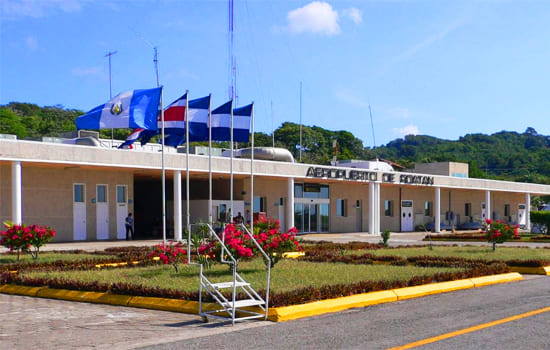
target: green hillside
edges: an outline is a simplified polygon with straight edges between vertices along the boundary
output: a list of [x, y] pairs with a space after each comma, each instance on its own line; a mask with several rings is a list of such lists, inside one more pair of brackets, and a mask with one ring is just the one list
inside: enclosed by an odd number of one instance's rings
[[[423, 135], [414, 136], [410, 135], [402, 139], [396, 139], [383, 146], [374, 148], [363, 147], [363, 142], [348, 131], [331, 131], [315, 126], [302, 126], [302, 163], [329, 164], [334, 154], [333, 139], [338, 141], [338, 159], [372, 159], [376, 157], [393, 161], [407, 167], [419, 162], [453, 161], [470, 163], [470, 177], [501, 179], [526, 182], [550, 183], [550, 137], [538, 134], [535, 129], [529, 128], [523, 133], [503, 131], [491, 135], [479, 134], [468, 134], [455, 141], [445, 140]], [[48, 136], [56, 136], [61, 132], [75, 130], [74, 118], [84, 113], [79, 110], [65, 109], [61, 106], [40, 107], [34, 104], [13, 102], [7, 105], [0, 106], [0, 133], [16, 134], [20, 139]], [[274, 141], [276, 147], [282, 147], [291, 151], [296, 160], [300, 160], [300, 125], [286, 121], [272, 134], [255, 133], [255, 146], [272, 146]], [[121, 129], [114, 132], [115, 139], [125, 139], [130, 130]], [[111, 138], [111, 130], [101, 130], [102, 137]], [[228, 147], [227, 142], [217, 146]], [[238, 144], [241, 148], [248, 145]]]

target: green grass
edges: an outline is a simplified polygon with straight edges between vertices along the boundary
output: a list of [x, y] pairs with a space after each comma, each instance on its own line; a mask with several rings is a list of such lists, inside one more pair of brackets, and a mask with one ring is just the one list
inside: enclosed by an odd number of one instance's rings
[[428, 246], [422, 247], [416, 247], [392, 249], [384, 249], [364, 251], [348, 251], [347, 254], [359, 254], [370, 253], [377, 256], [386, 255], [399, 256], [405, 258], [415, 256], [459, 257], [470, 259], [497, 260], [507, 261], [508, 260], [529, 260], [533, 259], [550, 260], [550, 249], [538, 248], [504, 247], [497, 245], [496, 251], [493, 252], [491, 246], [462, 246], [458, 247], [442, 246], [433, 246], [431, 251]]
[[[82, 253], [58, 253], [44, 252], [39, 254], [38, 260], [33, 260], [30, 254], [21, 253], [20, 258], [20, 263], [30, 263], [34, 262], [39, 263], [59, 261], [75, 261], [101, 259], [114, 259], [119, 258], [115, 255], [102, 255]], [[17, 263], [17, 253], [5, 253], [0, 255], [0, 264], [8, 264]]]
[[[313, 263], [291, 259], [287, 259], [279, 262], [272, 271], [271, 280], [271, 290], [278, 292], [290, 291], [300, 287], [313, 286], [317, 287], [326, 285], [347, 284], [360, 281], [407, 280], [414, 276], [426, 276], [441, 272], [459, 271], [461, 269], [451, 268], [426, 268], [409, 266], [357, 265], [334, 263]], [[96, 281], [103, 283], [121, 282], [152, 287], [176, 289], [184, 291], [197, 291], [199, 286], [199, 269], [195, 266], [180, 266], [180, 270], [177, 274], [171, 265], [158, 265], [155, 266], [125, 269], [108, 269], [81, 271], [51, 272], [33, 272], [25, 273], [24, 276], [35, 277], [61, 278], [91, 282]], [[251, 261], [244, 261], [239, 263], [239, 274], [255, 288], [262, 289], [266, 287], [266, 272], [263, 262], [258, 258]], [[208, 277], [211, 282], [231, 281], [231, 276], [227, 266], [216, 264], [207, 272]]]

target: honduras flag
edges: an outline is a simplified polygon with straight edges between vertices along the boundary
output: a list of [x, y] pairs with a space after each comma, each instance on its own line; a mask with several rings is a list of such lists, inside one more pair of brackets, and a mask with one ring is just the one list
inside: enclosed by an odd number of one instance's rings
[[162, 88], [155, 88], [153, 89], [143, 89], [124, 92], [116, 96], [108, 102], [93, 109], [84, 115], [78, 117], [75, 121], [77, 129], [86, 129], [125, 128], [155, 130], [157, 129], [157, 121], [158, 107]]
[[243, 107], [237, 108], [233, 110], [233, 140], [236, 142], [249, 142], [250, 128], [251, 121], [253, 110], [253, 103]]
[[231, 118], [232, 100], [231, 100], [212, 111], [211, 121], [211, 125], [212, 141], [230, 141], [231, 139], [230, 128], [231, 130]]
[[157, 134], [157, 130], [149, 130], [138, 128], [139, 129], [135, 129], [127, 138], [126, 141], [121, 144], [118, 148], [123, 148], [126, 146], [130, 146], [130, 148], [132, 148], [132, 144], [139, 139], [142, 146], [148, 142], [151, 138]]
[[[191, 142], [198, 141], [208, 141], [208, 114], [210, 106], [210, 96], [192, 100], [187, 102], [187, 93], [168, 106], [165, 110], [165, 114], [164, 118], [165, 122], [165, 145], [176, 147], [185, 142], [185, 129], [186, 125], [185, 118], [185, 105], [188, 104], [187, 118], [189, 118], [189, 138]], [[159, 128], [162, 126], [159, 123]]]

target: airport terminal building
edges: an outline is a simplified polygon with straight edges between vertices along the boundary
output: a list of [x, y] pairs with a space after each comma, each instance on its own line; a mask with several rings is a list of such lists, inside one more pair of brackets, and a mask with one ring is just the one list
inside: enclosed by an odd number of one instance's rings
[[[530, 197], [534, 195], [550, 195], [550, 186], [546, 185], [468, 178], [467, 163], [440, 163], [418, 164], [411, 171], [399, 172], [380, 162], [349, 162], [335, 166], [313, 165], [292, 162], [285, 156], [276, 160], [246, 158], [244, 153], [233, 160], [220, 154], [212, 157], [213, 198], [212, 209], [214, 220], [222, 221], [229, 216], [231, 167], [233, 172], [233, 215], [249, 215], [250, 210], [280, 220], [282, 228], [296, 227], [300, 233], [320, 233], [365, 232], [377, 234], [385, 230], [396, 232], [412, 231], [427, 223], [437, 232], [448, 226], [456, 227], [482, 221], [489, 216], [529, 227]], [[158, 144], [130, 149], [117, 149], [108, 141], [100, 141], [87, 145], [65, 144], [52, 139], [28, 141], [0, 137], [0, 220], [52, 226], [57, 232], [56, 241], [99, 240], [125, 239], [124, 219], [129, 212], [134, 213], [136, 237], [141, 239], [162, 237], [162, 157]], [[181, 223], [186, 219], [186, 175], [190, 181], [190, 222], [208, 221], [209, 175], [209, 156], [201, 154], [190, 154], [188, 170], [186, 155], [173, 149], [165, 150], [166, 208], [169, 237], [181, 238]], [[254, 185], [251, 194], [251, 178]]]

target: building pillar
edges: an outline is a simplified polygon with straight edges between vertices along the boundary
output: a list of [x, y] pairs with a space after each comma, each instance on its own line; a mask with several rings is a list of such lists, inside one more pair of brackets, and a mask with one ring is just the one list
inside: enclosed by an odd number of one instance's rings
[[435, 193], [434, 210], [435, 208], [434, 217], [434, 232], [436, 233], [440, 233], [441, 223], [440, 224], [441, 212], [441, 188], [438, 186], [433, 189], [435, 189]]
[[174, 241], [182, 241], [182, 176], [180, 170], [174, 171], [173, 185], [174, 211]]
[[13, 161], [12, 164], [12, 221], [16, 224], [22, 224], [22, 166], [20, 161]]
[[381, 204], [380, 197], [381, 192], [380, 189], [380, 183], [376, 182], [378, 183], [375, 183], [375, 232], [376, 234], [380, 234], [381, 230], [380, 223], [380, 212], [381, 214], [380, 205]]
[[375, 196], [375, 186], [374, 182], [370, 182], [369, 184], [369, 188], [368, 217], [368, 230], [369, 234], [374, 234], [375, 228]]
[[486, 190], [485, 195], [486, 213], [486, 219], [491, 219], [492, 221], [492, 217], [491, 200], [491, 192], [488, 190]]
[[295, 227], [294, 218], [294, 178], [289, 178], [288, 181], [287, 195], [286, 220], [287, 226], [287, 230], [293, 227]]
[[530, 233], [531, 229], [530, 212], [531, 208], [530, 203], [530, 193], [526, 193], [525, 196], [525, 216], [526, 214], [525, 229], [528, 230]]

